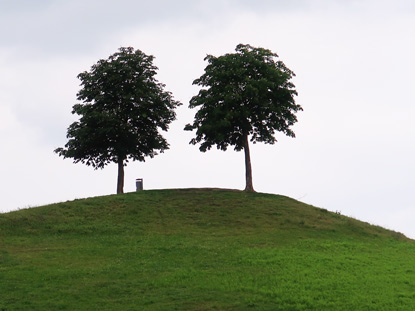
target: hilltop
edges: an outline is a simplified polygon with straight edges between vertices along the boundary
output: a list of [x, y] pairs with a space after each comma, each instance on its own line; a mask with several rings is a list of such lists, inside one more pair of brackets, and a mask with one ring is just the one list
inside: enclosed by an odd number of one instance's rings
[[176, 190], [155, 190], [78, 200], [18, 211], [0, 215], [0, 310], [284, 310], [415, 310], [415, 271], [414, 267], [415, 247], [412, 241], [401, 234], [299, 202], [284, 196], [219, 189], [180, 189]]

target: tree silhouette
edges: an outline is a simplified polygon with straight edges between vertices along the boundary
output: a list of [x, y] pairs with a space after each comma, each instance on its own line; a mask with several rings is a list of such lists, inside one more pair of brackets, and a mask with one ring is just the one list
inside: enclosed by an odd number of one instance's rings
[[196, 130], [196, 137], [191, 140], [191, 144], [201, 143], [200, 149], [203, 153], [214, 145], [219, 149], [226, 150], [229, 145], [233, 146], [236, 151], [244, 150], [245, 156], [246, 180], [245, 191], [254, 191], [249, 146], [249, 141], [273, 144], [277, 141], [275, 137], [275, 131], [283, 132], [286, 136], [295, 137], [294, 133], [290, 128], [297, 120], [295, 113], [302, 110], [301, 106], [295, 103], [294, 97], [297, 93], [291, 79], [296, 75], [281, 62], [275, 59], [279, 56], [267, 49], [240, 44], [236, 48], [236, 53], [226, 54], [219, 57], [208, 55], [205, 59], [208, 63], [202, 76], [192, 83], [202, 87], [198, 94], [190, 100], [189, 108], [199, 108], [195, 115], [194, 124], [187, 124], [184, 130]]
[[118, 164], [118, 172], [117, 193], [123, 193], [124, 181], [124, 167], [129, 160], [145, 161], [145, 157], [151, 158], [169, 148], [167, 141], [159, 134], [159, 129], [167, 132], [169, 124], [177, 117], [174, 110], [180, 103], [174, 100], [169, 92], [164, 91], [165, 85], [158, 82], [155, 78], [157, 68], [153, 64], [154, 56], [148, 56], [139, 50], [135, 50], [131, 47], [123, 47], [107, 59], [98, 61], [89, 72], [82, 72], [77, 76], [81, 81], [81, 88], [76, 98], [84, 103], [74, 104], [72, 113], [81, 116], [79, 120], [70, 125], [67, 131], [67, 138], [69, 139], [64, 148], [58, 148], [54, 151], [65, 158], [73, 158], [75, 164], [79, 162], [92, 166], [96, 169], [101, 168], [113, 162]]

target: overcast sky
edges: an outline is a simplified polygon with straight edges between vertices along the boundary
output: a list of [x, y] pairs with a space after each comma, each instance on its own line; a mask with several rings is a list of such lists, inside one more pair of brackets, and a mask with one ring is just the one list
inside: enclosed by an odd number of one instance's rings
[[58, 157], [52, 150], [65, 145], [67, 127], [77, 118], [71, 114], [79, 86], [78, 73], [87, 70], [100, 59], [106, 58], [122, 46], [132, 46], [156, 57], [155, 63], [159, 68], [157, 79], [183, 104], [177, 111], [178, 118], [164, 135], [170, 144], [170, 150], [143, 163], [132, 162], [126, 167], [125, 192], [135, 191], [135, 178], [144, 178], [144, 189], [203, 187], [244, 188], [244, 152], [212, 150], [202, 154], [196, 146], [188, 144], [194, 133], [183, 132], [184, 124], [192, 122], [195, 111], [188, 110], [189, 99], [199, 91], [191, 82], [202, 74], [206, 64], [203, 60], [206, 54], [220, 55], [230, 52], [240, 43], [271, 49], [297, 75], [294, 82], [299, 93], [297, 101], [303, 108], [293, 129], [297, 137], [293, 139], [277, 134], [278, 143], [274, 145], [255, 144], [251, 146], [254, 186], [257, 191], [286, 195], [304, 202], [394, 230], [415, 238], [415, 167], [414, 122], [415, 110], [413, 90], [415, 66], [415, 2], [411, 0], [326, 0], [254, 0], [165, 1], [103, 0], [0, 0], [0, 211], [4, 212], [49, 203], [116, 193], [117, 165], [110, 165], [101, 171]]

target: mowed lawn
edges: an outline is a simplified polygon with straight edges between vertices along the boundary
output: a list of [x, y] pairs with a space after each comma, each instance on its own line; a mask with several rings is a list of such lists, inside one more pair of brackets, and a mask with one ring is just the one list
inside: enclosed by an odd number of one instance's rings
[[86, 199], [27, 209], [0, 215], [0, 310], [275, 310], [415, 310], [415, 243], [400, 234], [314, 207], [283, 196], [218, 189], [183, 189], [179, 190], [157, 190]]

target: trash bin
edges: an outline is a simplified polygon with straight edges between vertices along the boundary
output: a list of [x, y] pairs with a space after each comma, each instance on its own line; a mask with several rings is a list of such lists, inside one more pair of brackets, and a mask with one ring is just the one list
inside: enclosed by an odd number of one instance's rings
[[137, 180], [136, 178], [136, 191], [140, 191], [143, 190], [143, 180], [142, 178], [138, 178]]

